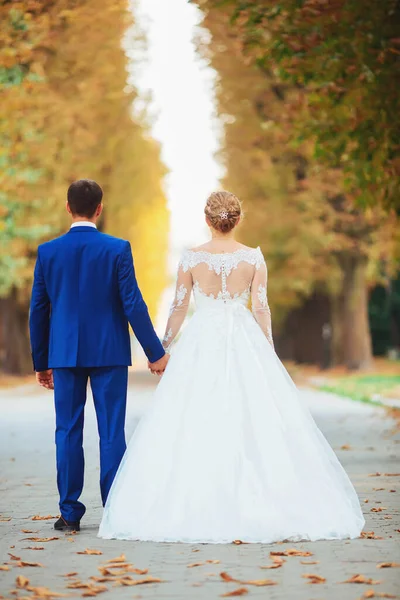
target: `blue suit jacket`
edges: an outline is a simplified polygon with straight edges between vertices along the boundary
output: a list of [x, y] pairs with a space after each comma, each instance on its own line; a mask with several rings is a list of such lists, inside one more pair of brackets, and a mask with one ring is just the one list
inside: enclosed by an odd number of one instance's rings
[[155, 362], [165, 354], [164, 350], [155, 332], [135, 277], [132, 254], [129, 242], [106, 235], [89, 226], [77, 226], [61, 237], [39, 246], [32, 292], [30, 312], [30, 330], [33, 362], [35, 371], [41, 371], [49, 368], [123, 366], [131, 365], [130, 340], [128, 326], [128, 321], [150, 361]]

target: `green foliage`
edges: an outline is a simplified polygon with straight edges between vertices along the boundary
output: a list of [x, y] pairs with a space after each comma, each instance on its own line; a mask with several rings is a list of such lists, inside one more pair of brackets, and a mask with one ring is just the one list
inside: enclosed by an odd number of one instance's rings
[[[230, 8], [233, 23], [241, 35], [242, 52], [264, 72], [282, 82], [289, 82], [298, 88], [300, 100], [297, 105], [293, 139], [308, 140], [314, 145], [314, 157], [320, 162], [330, 167], [342, 167], [346, 176], [344, 181], [348, 195], [364, 206], [378, 204], [400, 208], [400, 154], [399, 150], [400, 128], [400, 96], [398, 92], [398, 83], [400, 79], [400, 11], [397, 0], [364, 0], [337, 0], [333, 2], [318, 0], [229, 0], [223, 4]], [[218, 7], [222, 4], [216, 0], [212, 4]]]
[[[165, 171], [160, 159], [159, 147], [148, 137], [147, 126], [132, 119], [132, 104], [135, 98], [135, 90], [126, 91], [127, 73], [127, 58], [121, 46], [121, 41], [129, 24], [127, 0], [104, 0], [100, 11], [96, 0], [62, 0], [38, 2], [31, 0], [18, 0], [12, 3], [0, 0], [0, 95], [1, 108], [0, 123], [0, 215], [2, 222], [0, 233], [0, 265], [1, 273], [0, 296], [8, 296], [16, 286], [19, 290], [19, 299], [25, 302], [28, 296], [37, 244], [64, 231], [69, 226], [65, 211], [66, 189], [71, 181], [85, 176], [97, 180], [104, 189], [105, 217], [102, 225], [106, 231], [130, 239], [137, 262], [139, 280], [153, 315], [164, 286], [163, 278], [154, 276], [154, 258], [146, 261], [146, 252], [151, 249], [161, 271], [166, 252], [168, 232], [168, 214], [162, 184]], [[141, 226], [139, 235], [135, 225], [139, 222]]]

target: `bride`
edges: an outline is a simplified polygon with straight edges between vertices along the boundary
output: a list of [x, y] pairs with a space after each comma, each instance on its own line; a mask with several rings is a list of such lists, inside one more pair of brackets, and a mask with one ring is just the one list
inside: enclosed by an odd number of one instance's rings
[[[353, 538], [360, 535], [364, 521], [356, 493], [348, 477], [299, 396], [296, 388], [274, 351], [267, 291], [267, 269], [261, 250], [247, 247], [235, 241], [234, 233], [242, 215], [240, 201], [231, 193], [223, 191], [211, 194], [205, 208], [206, 220], [212, 232], [212, 240], [198, 248], [184, 252], [179, 264], [176, 292], [163, 343], [172, 358], [155, 393], [154, 402], [139, 424], [128, 447], [108, 498], [99, 532], [99, 537], [135, 540], [228, 543], [238, 539], [244, 542], [263, 542]], [[196, 312], [177, 340], [178, 334], [186, 315], [192, 290], [196, 303]], [[252, 312], [247, 308], [251, 299]]]

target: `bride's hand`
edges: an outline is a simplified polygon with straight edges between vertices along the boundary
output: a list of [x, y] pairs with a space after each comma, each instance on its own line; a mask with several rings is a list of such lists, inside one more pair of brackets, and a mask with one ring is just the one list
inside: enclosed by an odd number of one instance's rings
[[167, 352], [162, 358], [155, 362], [154, 363], [148, 362], [148, 367], [152, 373], [152, 374], [156, 374], [161, 377], [163, 374], [167, 366], [169, 359], [169, 355]]

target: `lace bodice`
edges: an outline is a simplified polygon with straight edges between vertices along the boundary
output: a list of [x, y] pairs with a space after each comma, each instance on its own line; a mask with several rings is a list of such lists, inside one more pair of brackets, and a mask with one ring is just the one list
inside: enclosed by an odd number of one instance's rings
[[252, 248], [242, 247], [232, 252], [215, 253], [203, 250], [186, 250], [183, 254], [179, 263], [176, 291], [174, 300], [172, 304], [163, 342], [165, 349], [169, 351], [172, 343], [178, 334], [187, 313], [192, 289], [194, 294], [197, 307], [203, 306], [206, 298], [208, 307], [212, 301], [215, 307], [234, 302], [247, 306], [251, 297], [252, 313], [273, 347], [271, 316], [267, 298], [267, 269], [263, 255], [260, 248]]

